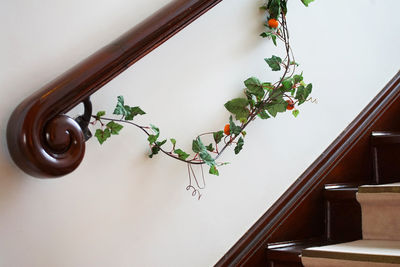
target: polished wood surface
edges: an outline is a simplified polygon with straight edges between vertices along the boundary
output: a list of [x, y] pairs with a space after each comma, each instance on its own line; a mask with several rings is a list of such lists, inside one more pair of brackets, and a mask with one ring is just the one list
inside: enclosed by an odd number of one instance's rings
[[[269, 243], [293, 240], [304, 240], [313, 237], [323, 237], [325, 233], [325, 212], [324, 189], [325, 184], [337, 184], [344, 183], [357, 184], [374, 183], [374, 179], [371, 155], [371, 131], [392, 131], [396, 132], [400, 130], [400, 79], [400, 71], [339, 136], [314, 162], [277, 201], [218, 262], [215, 266], [265, 266], [266, 255], [265, 251]], [[385, 164], [385, 169], [381, 182], [391, 181], [395, 174], [400, 174], [400, 164]], [[381, 155], [399, 160], [400, 152], [391, 147], [381, 147]]]
[[101, 49], [24, 100], [14, 111], [9, 119], [7, 131], [7, 140], [10, 154], [15, 163], [25, 172], [33, 176], [42, 177], [57, 177], [71, 172], [79, 165], [83, 158], [85, 150], [84, 136], [80, 127], [75, 121], [64, 114], [83, 101], [127, 68], [171, 37], [222, 0], [175, 0], [132, 29], [113, 42]]
[[325, 199], [325, 233], [324, 240], [333, 243], [347, 242], [363, 238], [362, 237], [361, 224], [361, 208], [356, 198], [356, 194], [358, 191], [358, 185], [352, 185], [341, 184], [337, 185], [325, 185], [324, 197]]
[[268, 244], [266, 251], [266, 259], [268, 260], [267, 264], [262, 266], [284, 267], [282, 266], [289, 267], [299, 267], [303, 266], [301, 262], [301, 256], [302, 250], [310, 247], [317, 246], [327, 245], [328, 243], [318, 239], [311, 239], [307, 240], [293, 241], [273, 243]]

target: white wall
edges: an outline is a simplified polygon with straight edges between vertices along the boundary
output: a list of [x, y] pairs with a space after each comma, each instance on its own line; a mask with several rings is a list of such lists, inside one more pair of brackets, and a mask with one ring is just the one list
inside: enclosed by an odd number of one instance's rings
[[[207, 187], [200, 202], [185, 190], [188, 181], [185, 165], [162, 156], [149, 160], [145, 136], [138, 129], [128, 128], [101, 147], [93, 138], [87, 144], [87, 153], [80, 167], [75, 172], [60, 179], [40, 180], [25, 175], [10, 161], [5, 140], [5, 127], [11, 112], [22, 99], [131, 27], [169, 1], [95, 0], [2, 0], [0, 4], [0, 93], [1, 152], [0, 158], [0, 266], [67, 266], [211, 266], [222, 256], [334, 139], [399, 69], [400, 23], [398, 16], [400, 1], [353, 0], [327, 1], [317, 0], [308, 8], [293, 0], [289, 4], [289, 23], [293, 48], [307, 82], [314, 82], [314, 95], [320, 103], [304, 105], [297, 120], [289, 114], [280, 115], [277, 119], [255, 123], [249, 127], [244, 150], [237, 158], [229, 151], [223, 158], [233, 164], [220, 169], [220, 177], [207, 176]], [[262, 15], [257, 8], [263, 1], [234, 0], [223, 2], [107, 85], [93, 96], [95, 110], [106, 108], [111, 114], [117, 95], [123, 94], [129, 104], [141, 106], [148, 114], [140, 119], [141, 123], [153, 123], [159, 126], [164, 137], [176, 137], [179, 145], [189, 150], [192, 138], [198, 133], [222, 128], [229, 116], [222, 104], [239, 94], [246, 78], [255, 75], [267, 80], [273, 78], [262, 58], [278, 52], [272, 44], [257, 37], [262, 29]]]

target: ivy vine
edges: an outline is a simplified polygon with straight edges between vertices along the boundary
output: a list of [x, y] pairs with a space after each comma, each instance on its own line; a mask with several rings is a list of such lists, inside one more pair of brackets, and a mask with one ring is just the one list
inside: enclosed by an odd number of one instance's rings
[[[290, 110], [295, 118], [300, 114], [298, 107], [306, 102], [311, 101], [312, 84], [304, 82], [303, 73], [295, 73], [299, 64], [295, 60], [290, 44], [288, 27], [286, 19], [287, 11], [287, 0], [267, 0], [266, 4], [259, 8], [266, 11], [265, 31], [260, 34], [261, 37], [271, 39], [274, 45], [277, 46], [277, 41], [281, 41], [285, 47], [285, 58], [274, 55], [264, 59], [272, 71], [283, 71], [280, 79], [274, 83], [261, 81], [255, 77], [251, 77], [244, 81], [243, 97], [233, 99], [225, 103], [225, 108], [232, 114], [224, 128], [221, 130], [199, 134], [192, 142], [192, 152], [189, 153], [178, 147], [176, 139], [170, 138], [167, 146], [168, 139], [160, 139], [160, 130], [156, 125], [143, 126], [134, 122], [135, 116], [147, 114], [140, 107], [127, 105], [123, 96], [118, 96], [116, 107], [112, 113], [120, 118], [112, 118], [106, 117], [106, 111], [98, 111], [90, 124], [100, 126], [96, 129], [95, 136], [101, 145], [112, 136], [117, 135], [123, 128], [123, 124], [131, 125], [140, 129], [145, 133], [150, 149], [149, 157], [151, 158], [161, 152], [169, 157], [187, 164], [189, 183], [186, 189], [191, 191], [193, 196], [201, 197], [201, 191], [205, 186], [203, 166], [208, 165], [208, 174], [219, 175], [219, 167], [229, 163], [217, 161], [222, 154], [229, 146], [234, 146], [234, 153], [238, 155], [243, 148], [246, 135], [246, 127], [257, 118], [265, 120]], [[193, 167], [195, 164], [200, 166], [202, 179], [199, 181]], [[212, 142], [206, 145], [204, 142], [205, 136], [209, 136]], [[301, 0], [306, 7], [312, 0]]]

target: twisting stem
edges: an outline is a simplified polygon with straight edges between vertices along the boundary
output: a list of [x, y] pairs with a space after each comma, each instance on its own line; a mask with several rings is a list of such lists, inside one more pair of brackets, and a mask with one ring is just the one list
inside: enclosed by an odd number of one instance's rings
[[[289, 32], [288, 32], [285, 14], [282, 11], [281, 28], [277, 31], [277, 35], [281, 41], [283, 41], [285, 45], [286, 56], [282, 65], [284, 66], [284, 72], [280, 80], [273, 85], [272, 91], [277, 89], [281, 86], [283, 82], [287, 77], [290, 69], [291, 63], [291, 58], [295, 59], [294, 58], [293, 53], [290, 46], [289, 39]], [[261, 104], [257, 107], [253, 107], [250, 112], [245, 123], [242, 123], [240, 128], [242, 133], [246, 128], [256, 117], [261, 112], [262, 112], [267, 104], [273, 100], [266, 94], [261, 101]], [[170, 157], [177, 160], [187, 163], [189, 167], [189, 169], [193, 174], [193, 170], [190, 165], [202, 165], [206, 163], [199, 158], [197, 153], [192, 159], [188, 160], [183, 159], [178, 156], [173, 154], [174, 149], [171, 151], [166, 151], [160, 146], [155, 143], [150, 144], [156, 146], [161, 152]], [[112, 121], [124, 123], [132, 125], [142, 130], [148, 137], [152, 134], [148, 131], [150, 128], [146, 126], [139, 125], [131, 121], [124, 120], [123, 117], [120, 119], [116, 119], [101, 117], [101, 120], [96, 116], [91, 116], [100, 122], [102, 126], [106, 125], [100, 120]], [[226, 148], [235, 143], [237, 138], [241, 134], [238, 134], [233, 136], [229, 136], [229, 139], [221, 149], [218, 149], [216, 142], [216, 149], [214, 153], [216, 153], [214, 160], [217, 160], [226, 149]], [[213, 134], [215, 132], [208, 132], [197, 135], [197, 138], [200, 138], [201, 136]], [[295, 70], [295, 65], [293, 71], [290, 77], [292, 76]], [[197, 183], [197, 179], [195, 178], [195, 179]]]
[[[175, 159], [186, 163], [198, 165], [206, 163], [204, 161], [200, 161], [196, 159], [188, 160], [184, 160], [176, 156], [165, 150], [160, 146], [159, 146], [156, 144], [153, 145], [157, 146], [160, 150], [161, 152], [170, 157]], [[132, 125], [140, 129], [148, 136], [152, 135], [145, 129], [147, 129], [150, 127], [139, 125], [131, 121], [124, 120], [120, 119], [115, 119], [103, 117], [101, 117], [101, 120], [111, 121], [124, 123]], [[91, 116], [96, 119], [98, 118], [95, 116]]]

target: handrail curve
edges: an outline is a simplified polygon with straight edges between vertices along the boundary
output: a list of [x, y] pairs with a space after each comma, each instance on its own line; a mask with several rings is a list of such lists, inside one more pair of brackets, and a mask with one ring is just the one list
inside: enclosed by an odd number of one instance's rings
[[70, 173], [78, 167], [83, 158], [85, 150], [85, 135], [81, 127], [76, 121], [64, 114], [82, 102], [87, 101], [92, 94], [144, 56], [160, 45], [222, 0], [175, 0], [161, 9], [114, 41], [98, 51], [27, 98], [13, 111], [7, 126], [7, 141], [10, 154], [15, 163], [26, 173], [33, 176], [45, 178], [58, 177]]

